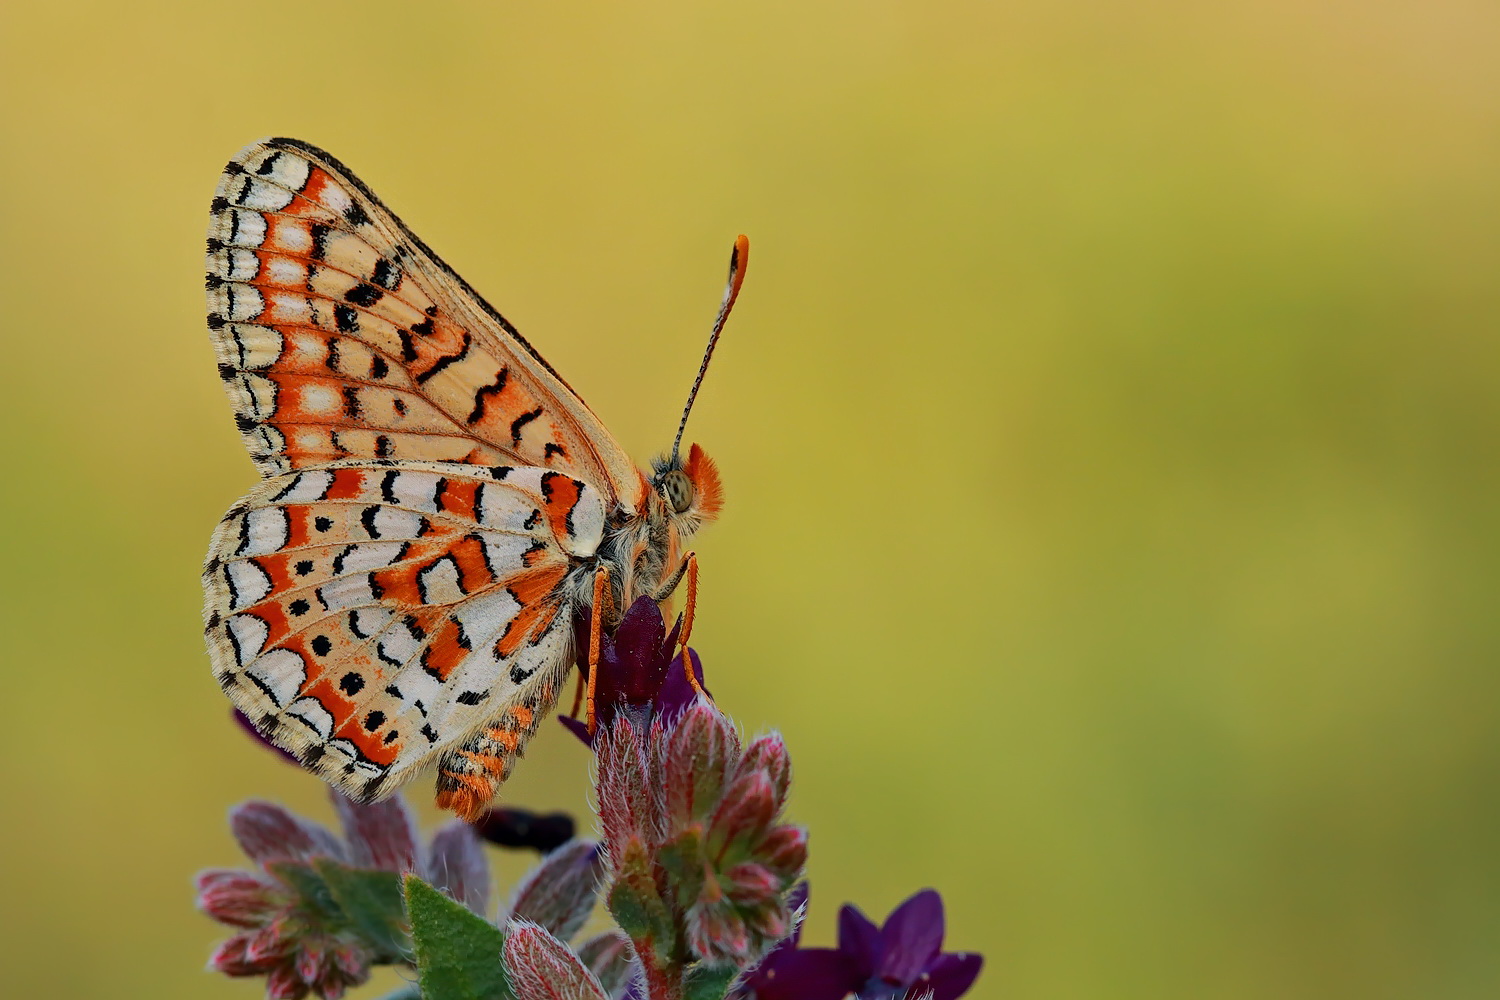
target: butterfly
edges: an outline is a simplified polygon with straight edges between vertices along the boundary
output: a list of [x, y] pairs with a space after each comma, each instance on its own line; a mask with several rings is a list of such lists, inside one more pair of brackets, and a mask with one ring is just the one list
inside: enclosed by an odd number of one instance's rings
[[470, 819], [481, 813], [556, 700], [575, 656], [574, 621], [588, 620], [595, 659], [600, 635], [640, 595], [665, 601], [686, 574], [690, 613], [697, 566], [685, 543], [723, 507], [716, 464], [695, 444], [681, 457], [682, 430], [744, 275], [749, 242], [736, 240], [726, 291], [671, 452], [640, 471], [583, 400], [522, 336], [336, 159], [304, 141], [275, 137], [247, 146], [223, 169], [212, 204], [207, 246], [208, 327], [236, 423], [262, 480], [227, 512], [214, 533], [204, 571], [206, 639], [215, 676], [232, 701], [267, 737], [356, 801], [374, 802], [435, 763], [438, 805]]

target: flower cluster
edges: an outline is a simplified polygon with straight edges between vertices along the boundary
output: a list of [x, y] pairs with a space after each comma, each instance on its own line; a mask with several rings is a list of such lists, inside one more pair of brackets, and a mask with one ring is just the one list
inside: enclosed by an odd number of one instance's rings
[[270, 802], [250, 802], [233, 809], [230, 818], [232, 833], [259, 871], [210, 870], [197, 877], [198, 907], [212, 917], [239, 930], [210, 957], [210, 967], [231, 976], [266, 976], [267, 997], [297, 999], [312, 992], [327, 1000], [368, 979], [372, 964], [398, 961], [409, 947], [398, 905], [373, 921], [360, 901], [371, 895], [399, 903], [398, 873], [413, 871], [478, 913], [485, 908], [490, 890], [489, 868], [473, 829], [458, 821], [441, 828], [425, 849], [419, 850], [412, 818], [399, 799], [361, 807], [335, 792], [331, 795], [344, 826], [343, 838]]
[[656, 720], [644, 731], [622, 716], [603, 732], [597, 748], [599, 812], [612, 877], [608, 900], [611, 913], [635, 945], [653, 995], [673, 996], [674, 986], [699, 963], [730, 979], [752, 966], [793, 927], [787, 896], [804, 869], [807, 851], [806, 832], [778, 821], [789, 787], [790, 763], [779, 736], [764, 736], [742, 749], [732, 726], [714, 707], [702, 702], [688, 709], [669, 727]]
[[[944, 915], [939, 894], [927, 889], [906, 900], [878, 927], [851, 905], [841, 909], [836, 948], [801, 948], [801, 922], [807, 899], [807, 833], [782, 821], [792, 775], [787, 747], [774, 732], [744, 745], [730, 720], [705, 696], [701, 663], [691, 650], [677, 651], [680, 622], [669, 631], [655, 602], [642, 598], [602, 640], [594, 685], [594, 728], [569, 717], [560, 720], [596, 751], [595, 795], [603, 843], [575, 839], [572, 818], [509, 807], [490, 810], [472, 825], [454, 820], [421, 847], [412, 817], [399, 797], [364, 807], [334, 792], [342, 837], [269, 803], [249, 802], [230, 813], [233, 833], [258, 870], [205, 872], [198, 878], [198, 906], [236, 932], [215, 951], [209, 966], [230, 976], [265, 976], [268, 998], [335, 997], [367, 978], [376, 963], [414, 968], [421, 1000], [845, 1000], [955, 1000], [967, 991], [983, 965], [978, 955], [943, 953]], [[544, 857], [521, 881], [508, 908], [487, 916], [490, 876], [482, 843], [538, 850]], [[602, 895], [617, 928], [574, 941]]]

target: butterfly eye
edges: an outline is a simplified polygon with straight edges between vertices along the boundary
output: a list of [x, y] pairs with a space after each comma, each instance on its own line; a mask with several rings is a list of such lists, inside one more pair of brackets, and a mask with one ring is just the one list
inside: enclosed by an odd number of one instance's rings
[[687, 475], [680, 470], [674, 470], [666, 473], [661, 482], [667, 497], [675, 512], [680, 513], [684, 512], [692, 505], [694, 497], [694, 489], [691, 481]]

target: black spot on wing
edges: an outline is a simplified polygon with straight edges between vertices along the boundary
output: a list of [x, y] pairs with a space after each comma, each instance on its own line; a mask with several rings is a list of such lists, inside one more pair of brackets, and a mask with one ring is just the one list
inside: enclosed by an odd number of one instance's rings
[[360, 283], [345, 293], [345, 300], [358, 306], [365, 307], [372, 306], [382, 298], [384, 294], [382, 290], [368, 284]]
[[491, 396], [497, 396], [504, 390], [508, 376], [508, 368], [501, 367], [492, 383], [477, 389], [474, 394], [474, 404], [466, 422], [472, 425], [481, 419], [484, 414], [486, 401]]
[[374, 283], [388, 290], [394, 291], [400, 283], [401, 277], [401, 272], [399, 267], [385, 258], [381, 258], [375, 265], [371, 279]]
[[510, 429], [513, 445], [519, 445], [523, 431], [526, 425], [540, 417], [545, 410], [539, 406], [532, 410], [521, 414], [512, 421]]
[[467, 354], [471, 346], [471, 334], [464, 332], [460, 349], [455, 353], [440, 357], [433, 366], [416, 376], [416, 380], [420, 385], [425, 383], [448, 367], [461, 361]]
[[310, 228], [310, 233], [313, 245], [310, 257], [315, 260], [324, 260], [327, 248], [327, 241], [332, 229], [328, 225], [321, 223], [313, 223]]

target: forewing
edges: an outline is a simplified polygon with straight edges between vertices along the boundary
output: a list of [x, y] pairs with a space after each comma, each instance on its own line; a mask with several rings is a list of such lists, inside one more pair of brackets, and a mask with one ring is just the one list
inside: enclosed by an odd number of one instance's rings
[[204, 573], [206, 630], [214, 672], [235, 704], [268, 735], [341, 790], [365, 802], [381, 797], [447, 750], [460, 749], [475, 732], [521, 704], [537, 716], [548, 711], [568, 662], [571, 608], [564, 582], [573, 560], [593, 554], [604, 532], [604, 498], [583, 482], [544, 468], [422, 463], [394, 467], [362, 462], [344, 462], [269, 478], [226, 515], [215, 534]]
[[207, 256], [208, 320], [220, 367], [245, 442], [261, 473], [267, 476], [352, 458], [463, 462], [486, 465], [504, 462], [549, 468], [595, 484], [632, 508], [639, 504], [644, 484], [631, 461], [592, 412], [508, 322], [433, 253], [348, 170], [329, 154], [294, 139], [270, 139], [250, 145], [225, 167], [212, 204]]

